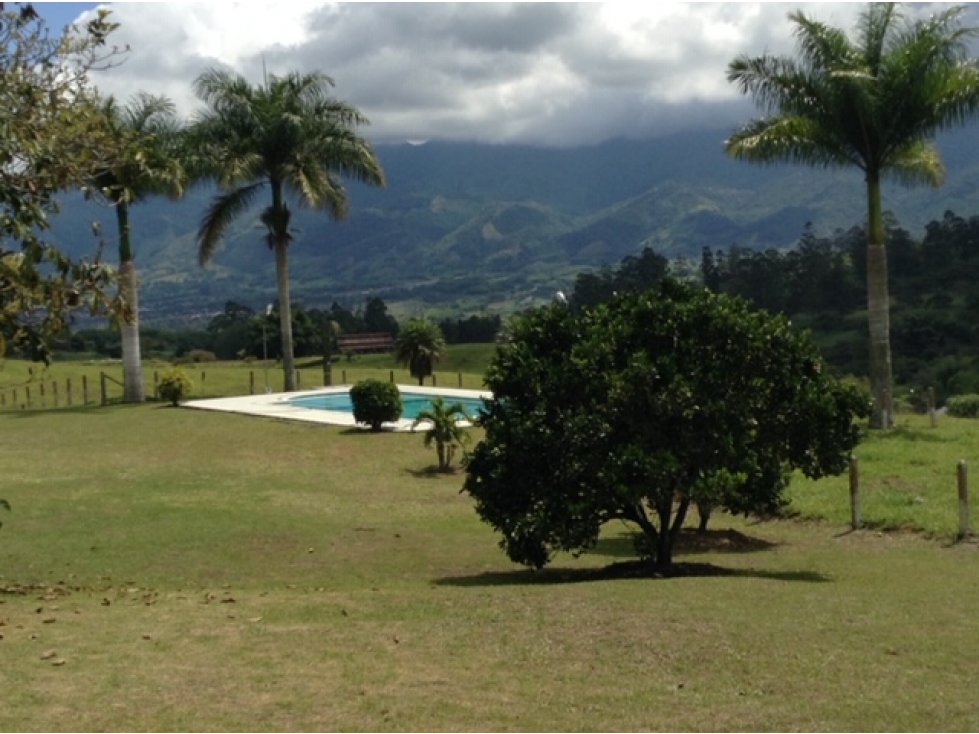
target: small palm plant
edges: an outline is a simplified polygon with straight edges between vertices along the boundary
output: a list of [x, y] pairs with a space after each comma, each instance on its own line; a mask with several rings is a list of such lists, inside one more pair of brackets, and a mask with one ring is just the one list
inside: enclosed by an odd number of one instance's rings
[[457, 402], [446, 406], [442, 397], [434, 397], [431, 402], [431, 407], [420, 411], [411, 427], [412, 432], [421, 423], [426, 422], [431, 424], [424, 437], [424, 445], [429, 448], [434, 442], [438, 458], [438, 471], [447, 473], [452, 471], [451, 464], [456, 449], [465, 445], [469, 439], [469, 434], [459, 424], [459, 420], [472, 421], [462, 404]]

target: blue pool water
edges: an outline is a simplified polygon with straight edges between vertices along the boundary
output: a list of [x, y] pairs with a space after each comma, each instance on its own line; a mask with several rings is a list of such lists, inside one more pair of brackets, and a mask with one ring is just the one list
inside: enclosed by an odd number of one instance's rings
[[[432, 397], [442, 397], [445, 405], [449, 406], [455, 403], [460, 403], [471, 418], [475, 418], [483, 406], [483, 401], [479, 398], [468, 398], [449, 395], [437, 395], [414, 393], [402, 391], [401, 395], [403, 406], [402, 419], [414, 420], [420, 411], [430, 408]], [[291, 399], [289, 403], [297, 407], [318, 410], [328, 410], [349, 413], [353, 412], [349, 392], [304, 396]]]

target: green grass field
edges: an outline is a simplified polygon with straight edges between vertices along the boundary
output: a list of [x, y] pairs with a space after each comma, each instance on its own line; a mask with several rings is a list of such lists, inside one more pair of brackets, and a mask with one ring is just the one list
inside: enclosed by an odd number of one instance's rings
[[[0, 684], [4, 693], [1, 730], [148, 730], [976, 730], [979, 724], [974, 688], [979, 666], [973, 650], [979, 631], [976, 543], [948, 541], [956, 520], [954, 462], [977, 450], [976, 424], [944, 418], [937, 429], [903, 417], [901, 430], [865, 441], [858, 449], [866, 484], [864, 514], [872, 528], [850, 533], [845, 479], [793, 485], [792, 500], [799, 519], [764, 522], [717, 516], [707, 536], [685, 535], [677, 557], [687, 573], [668, 579], [617, 578], [601, 569], [632, 556], [625, 528], [610, 525], [595, 551], [578, 558], [561, 557], [544, 573], [531, 573], [509, 563], [461, 490], [462, 476], [433, 473], [434, 455], [416, 434], [381, 434], [149, 405], [0, 411], [2, 496], [13, 508], [0, 516]], [[927, 529], [930, 534], [882, 530], [910, 525]]]
[[[57, 360], [50, 367], [13, 359], [0, 363], [0, 411], [29, 406], [36, 408], [64, 407], [68, 405], [70, 380], [71, 405], [83, 404], [83, 386], [87, 383], [88, 403], [101, 403], [101, 373], [107, 374], [106, 395], [109, 402], [118, 402], [122, 396], [122, 366], [119, 360]], [[264, 392], [266, 374], [274, 392], [282, 389], [282, 366], [270, 360], [267, 366], [262, 362], [218, 362], [179, 365], [190, 377], [194, 385], [192, 398], [218, 397]], [[482, 375], [495, 347], [491, 344], [451, 345], [435, 371], [435, 381], [438, 386], [482, 389]], [[385, 380], [392, 378], [400, 384], [412, 384], [416, 380], [388, 354], [375, 354], [341, 359], [333, 364], [333, 384], [349, 384], [368, 377]], [[324, 385], [322, 359], [298, 359], [297, 363], [300, 388], [309, 389]], [[155, 377], [173, 366], [167, 362], [144, 361], [144, 381], [147, 395], [153, 396]], [[433, 383], [428, 377], [425, 384]]]

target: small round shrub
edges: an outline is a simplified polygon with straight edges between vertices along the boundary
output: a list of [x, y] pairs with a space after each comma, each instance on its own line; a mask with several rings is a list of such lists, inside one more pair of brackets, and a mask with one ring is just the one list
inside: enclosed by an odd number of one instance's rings
[[214, 352], [202, 349], [194, 349], [187, 352], [187, 357], [191, 362], [195, 363], [214, 362], [218, 360]]
[[158, 388], [158, 393], [161, 399], [170, 401], [173, 406], [177, 406], [181, 400], [185, 399], [193, 389], [193, 385], [190, 379], [184, 371], [178, 368], [174, 368], [162, 374]]
[[972, 418], [979, 417], [979, 394], [967, 394], [948, 397], [946, 402], [946, 406], [948, 414], [954, 416]]
[[380, 431], [383, 423], [397, 421], [402, 413], [402, 403], [400, 393], [395, 384], [373, 379], [365, 379], [355, 384], [350, 390], [350, 396], [355, 422], [369, 425], [372, 431]]

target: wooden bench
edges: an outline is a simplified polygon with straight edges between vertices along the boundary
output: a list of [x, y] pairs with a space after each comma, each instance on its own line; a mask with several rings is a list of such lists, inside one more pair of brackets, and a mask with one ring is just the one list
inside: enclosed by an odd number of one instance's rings
[[348, 334], [337, 336], [338, 351], [343, 354], [389, 352], [393, 350], [395, 344], [394, 335], [387, 333], [364, 333], [360, 334]]

